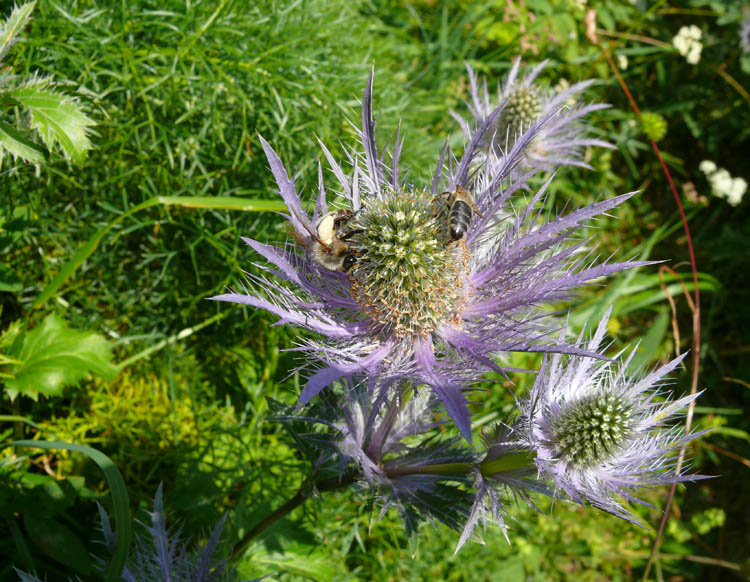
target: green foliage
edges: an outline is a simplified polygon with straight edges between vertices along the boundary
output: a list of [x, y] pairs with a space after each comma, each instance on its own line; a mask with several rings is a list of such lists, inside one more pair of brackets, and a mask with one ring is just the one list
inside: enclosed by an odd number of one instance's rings
[[20, 394], [36, 400], [40, 394], [47, 396], [60, 396], [64, 387], [77, 384], [86, 375], [94, 373], [111, 380], [117, 374], [117, 368], [110, 363], [112, 356], [110, 345], [105, 338], [95, 333], [70, 329], [65, 322], [54, 314], [50, 314], [40, 324], [30, 331], [21, 331], [20, 326], [14, 324], [0, 339], [0, 346], [7, 346], [7, 353], [14, 361], [4, 373], [6, 392], [11, 401]]
[[0, 27], [0, 62], [4, 59], [11, 46], [15, 43], [20, 32], [26, 25], [37, 1], [33, 1], [14, 8], [11, 13]]
[[[517, 53], [526, 61], [552, 60], [542, 75], [549, 84], [599, 79], [586, 98], [614, 105], [594, 118], [599, 137], [615, 142], [617, 151], [590, 150], [591, 171], [560, 171], [546, 201], [551, 213], [636, 189], [643, 191], [615, 217], [599, 221], [588, 233], [601, 255], [669, 261], [677, 276], [649, 267], [623, 274], [582, 295], [569, 321], [578, 332], [613, 303], [613, 352], [640, 337], [633, 370], [691, 349], [691, 315], [683, 294], [694, 289], [683, 263], [689, 257], [673, 201], [645, 137], [657, 139], [681, 191], [690, 182], [699, 195], [708, 189], [697, 163], [710, 158], [745, 179], [748, 127], [746, 55], [739, 49], [740, 2], [661, 3], [563, 0], [411, 2], [192, 2], [140, 0], [124, 4], [67, 1], [18, 7], [1, 31], [0, 150], [42, 167], [19, 166], [0, 190], [1, 379], [7, 391], [48, 397], [3, 399], [3, 443], [53, 433], [58, 439], [98, 447], [120, 469], [134, 505], [146, 508], [160, 480], [164, 482], [165, 502], [189, 538], [198, 539], [228, 510], [226, 556], [230, 545], [292, 494], [310, 468], [269, 415], [267, 396], [292, 405], [299, 391], [295, 354], [280, 351], [300, 341], [262, 312], [217, 306], [203, 299], [238, 283], [240, 271], [260, 274], [239, 235], [281, 243], [286, 237], [284, 220], [271, 213], [280, 203], [256, 136], [259, 131], [294, 170], [298, 187], [307, 194], [317, 189], [318, 136], [339, 157], [338, 143], [353, 140], [345, 118], [354, 119], [369, 68], [375, 63], [376, 114], [383, 143], [401, 118], [405, 132], [404, 164], [415, 184], [430, 177], [444, 139], [460, 150], [463, 138], [447, 111], [462, 111], [467, 94], [464, 60], [492, 80], [502, 76]], [[373, 517], [367, 492], [326, 494], [277, 524], [237, 564], [244, 574], [283, 580], [476, 580], [501, 574], [506, 580], [620, 580], [640, 578], [654, 537], [647, 532], [595, 511], [540, 500], [541, 514], [509, 504], [512, 546], [494, 528], [452, 557], [457, 536], [443, 527], [425, 528], [410, 542], [395, 512]], [[746, 467], [716, 451], [727, 449], [744, 458], [750, 432], [747, 350], [750, 326], [747, 268], [750, 228], [741, 207], [695, 205], [687, 209], [698, 259], [703, 320], [698, 428], [713, 428], [709, 448], [696, 450], [699, 472], [723, 476], [677, 493], [681, 519], [671, 518], [660, 564], [664, 578], [703, 579], [717, 567], [673, 558], [715, 552], [730, 561], [744, 560]], [[84, 457], [61, 449], [27, 457], [19, 451], [3, 459], [0, 510], [7, 523], [0, 538], [0, 581], [17, 580], [10, 564], [62, 581], [76, 572], [34, 544], [35, 524], [47, 521], [96, 554], [92, 500], [113, 488]], [[498, 377], [471, 398], [481, 426], [501, 421], [534, 377], [521, 374], [511, 380]], [[672, 47], [671, 38], [688, 23], [705, 30], [701, 62], [690, 66]], [[641, 126], [603, 57], [603, 48], [629, 58], [623, 79], [653, 124]], [[45, 372], [26, 346], [56, 344], [58, 373]], [[595, 9], [599, 45], [586, 38], [585, 12]], [[514, 356], [510, 366], [533, 370], [540, 361], [529, 354]], [[117, 378], [79, 382], [92, 373], [112, 378], [111, 349], [120, 365]], [[659, 513], [642, 507], [642, 518], [657, 524]], [[91, 350], [66, 352], [75, 337]], [[81, 166], [75, 172], [53, 147]], [[121, 520], [132, 509], [119, 498]], [[688, 369], [675, 388], [687, 389]], [[649, 499], [660, 508], [662, 490]], [[54, 321], [49, 339], [40, 331]], [[67, 96], [77, 86], [79, 103]]]
[[[13, 109], [25, 110], [29, 116], [29, 129], [38, 133], [46, 149], [40, 147], [29, 137], [30, 131], [16, 128], [0, 120], [0, 165], [5, 151], [29, 163], [41, 164], [55, 145], [59, 145], [64, 155], [77, 164], [83, 163], [87, 151], [92, 147], [88, 135], [94, 122], [85, 115], [77, 102], [59, 91], [51, 78], [35, 76], [19, 83], [14, 76], [4, 72], [0, 74], [0, 105], [11, 108], [11, 115], [18, 112]], [[18, 40], [18, 35], [28, 22], [36, 2], [31, 2], [14, 8], [0, 31], [0, 63], [6, 55], [11, 46]]]
[[64, 153], [76, 164], [82, 163], [91, 144], [88, 138], [89, 128], [95, 123], [82, 112], [77, 104], [64, 95], [52, 89], [53, 85], [49, 79], [33, 79], [22, 86], [11, 89], [6, 92], [6, 97], [28, 111], [31, 128], [39, 133], [45, 146], [51, 151], [55, 144], [59, 144]]
[[661, 115], [651, 112], [646, 111], [641, 113], [641, 120], [643, 131], [648, 139], [658, 142], [667, 134], [667, 122]]
[[[0, 477], [12, 483], [12, 487], [0, 489], [0, 511], [15, 532], [14, 542], [29, 568], [33, 569], [26, 543], [15, 525], [16, 514], [22, 510], [27, 535], [36, 546], [49, 557], [83, 575], [87, 574], [92, 568], [88, 553], [84, 550], [84, 542], [66, 526], [51, 518], [65, 511], [74, 495], [72, 490], [78, 488], [78, 495], [88, 491], [82, 487], [83, 480], [74, 478], [60, 482], [45, 475], [41, 476], [28, 473], [18, 460], [7, 462], [7, 457], [0, 467]], [[94, 461], [105, 477], [111, 492], [117, 536], [116, 548], [110, 563], [106, 567], [105, 582], [119, 581], [131, 541], [131, 522], [127, 489], [120, 473], [109, 458], [99, 451], [87, 446], [62, 442], [18, 440], [2, 445], [1, 449], [11, 446], [18, 448], [62, 449], [82, 453]]]

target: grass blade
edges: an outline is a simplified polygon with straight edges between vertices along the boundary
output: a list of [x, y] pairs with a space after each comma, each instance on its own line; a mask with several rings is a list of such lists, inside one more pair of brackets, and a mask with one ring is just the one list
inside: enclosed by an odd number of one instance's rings
[[108, 457], [99, 451], [88, 446], [57, 441], [18, 440], [3, 445], [0, 449], [12, 446], [17, 447], [39, 448], [48, 450], [63, 449], [85, 454], [97, 464], [104, 474], [109, 485], [112, 497], [117, 546], [113, 557], [106, 571], [105, 582], [117, 582], [120, 578], [122, 572], [125, 565], [132, 537], [132, 527], [129, 506], [129, 498], [124, 481], [119, 471]]

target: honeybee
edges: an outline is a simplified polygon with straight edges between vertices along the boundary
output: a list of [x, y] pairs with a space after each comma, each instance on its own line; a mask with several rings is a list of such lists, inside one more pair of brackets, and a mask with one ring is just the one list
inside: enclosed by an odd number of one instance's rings
[[313, 258], [318, 264], [326, 269], [333, 271], [349, 272], [357, 261], [356, 252], [350, 248], [347, 242], [352, 236], [363, 231], [359, 230], [346, 231], [345, 228], [350, 219], [354, 216], [354, 212], [350, 210], [336, 210], [325, 215], [318, 221], [315, 227], [316, 233], [313, 237], [313, 242], [309, 249]]
[[458, 184], [454, 192], [443, 192], [441, 196], [448, 196], [448, 226], [450, 238], [453, 242], [460, 240], [464, 237], [469, 227], [472, 215], [474, 213], [483, 218], [471, 194]]

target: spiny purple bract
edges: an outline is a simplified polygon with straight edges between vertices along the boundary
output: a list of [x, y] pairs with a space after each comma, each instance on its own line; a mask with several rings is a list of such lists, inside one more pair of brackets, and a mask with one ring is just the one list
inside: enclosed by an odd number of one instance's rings
[[[504, 371], [495, 356], [512, 351], [558, 351], [582, 353], [573, 346], [550, 338], [552, 326], [541, 306], [569, 298], [575, 289], [588, 281], [643, 263], [596, 264], [592, 257], [579, 252], [589, 241], [572, 241], [574, 231], [583, 222], [615, 207], [634, 194], [625, 194], [544, 222], [541, 208], [549, 181], [523, 204], [510, 198], [527, 184], [511, 176], [529, 144], [539, 136], [549, 118], [534, 122], [501, 158], [481, 152], [480, 143], [503, 110], [499, 108], [485, 117], [458, 161], [445, 146], [430, 183], [406, 186], [398, 166], [403, 142], [398, 132], [388, 160], [376, 144], [372, 107], [372, 74], [362, 100], [361, 152], [347, 151], [351, 173], [347, 173], [323, 144], [321, 148], [339, 185], [328, 187], [319, 168], [319, 189], [312, 217], [303, 208], [301, 198], [277, 154], [260, 138], [286, 206], [296, 242], [278, 248], [246, 238], [246, 242], [276, 268], [263, 268], [286, 284], [251, 275], [254, 289], [247, 293], [227, 293], [213, 299], [252, 305], [280, 316], [280, 323], [289, 323], [319, 333], [324, 339], [305, 342], [302, 347], [319, 364], [309, 376], [300, 396], [300, 405], [308, 402], [326, 386], [354, 375], [375, 378], [385, 387], [407, 380], [417, 386], [430, 386], [467, 440], [471, 440], [471, 420], [463, 390], [475, 384], [487, 370]], [[331, 270], [315, 260], [319, 224], [331, 211], [327, 201], [331, 195], [343, 200], [347, 250], [356, 261], [347, 273]], [[454, 242], [448, 234], [449, 194], [460, 187], [468, 191], [477, 207], [464, 237]]]
[[[684, 357], [679, 357], [651, 372], [641, 376], [629, 374], [627, 368], [636, 352], [632, 350], [620, 363], [577, 356], [554, 355], [542, 368], [529, 395], [521, 404], [523, 415], [520, 424], [527, 432], [527, 443], [536, 453], [536, 462], [540, 475], [576, 502], [587, 502], [636, 524], [643, 525], [639, 518], [626, 508], [622, 500], [649, 505], [636, 497], [638, 490], [658, 485], [698, 479], [703, 477], [675, 472], [676, 455], [671, 454], [685, 443], [698, 437], [703, 433], [684, 434], [679, 426], [664, 425], [696, 398], [697, 394], [674, 400], [657, 401], [658, 387], [665, 383], [665, 376], [675, 369]], [[589, 351], [599, 351], [605, 332], [609, 315], [603, 319], [588, 346]]]
[[[502, 158], [539, 119], [547, 120], [539, 130], [538, 135], [529, 142], [520, 159], [519, 170], [538, 169], [549, 169], [563, 165], [589, 167], [584, 160], [585, 148], [591, 146], [613, 148], [611, 143], [587, 136], [592, 130], [581, 120], [592, 112], [609, 107], [606, 103], [582, 105], [575, 100], [594, 81], [585, 81], [557, 89], [551, 89], [538, 82], [537, 77], [548, 62], [543, 62], [530, 70], [524, 78], [519, 78], [520, 56], [515, 61], [504, 82], [498, 84], [496, 98], [491, 95], [485, 79], [480, 90], [475, 72], [467, 64], [471, 100], [467, 106], [472, 117], [474, 127], [484, 122], [499, 105], [505, 105], [487, 133], [482, 145]], [[468, 138], [475, 133], [472, 125], [458, 114], [453, 113]]]

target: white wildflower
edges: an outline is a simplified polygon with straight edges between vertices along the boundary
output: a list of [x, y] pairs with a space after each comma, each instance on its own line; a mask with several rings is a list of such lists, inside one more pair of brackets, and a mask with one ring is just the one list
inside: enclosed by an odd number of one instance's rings
[[628, 57], [625, 55], [620, 54], [622, 55], [617, 55], [617, 59], [618, 67], [622, 70], [626, 70], [628, 66]]
[[699, 165], [699, 169], [705, 173], [710, 184], [713, 195], [719, 198], [726, 198], [728, 203], [733, 206], [737, 206], [741, 201], [747, 189], [747, 184], [746, 180], [740, 177], [733, 178], [727, 169], [721, 168], [717, 168], [716, 164], [709, 160], [704, 160]]
[[726, 197], [728, 192], [731, 188], [732, 184], [732, 178], [730, 174], [727, 170], [722, 168], [709, 176], [709, 181], [711, 184], [714, 195], [721, 198]]
[[686, 57], [687, 63], [694, 65], [699, 62], [702, 48], [702, 45], [699, 43], [692, 45]]
[[696, 64], [699, 62], [702, 49], [702, 45], [700, 41], [702, 37], [702, 31], [695, 25], [681, 27], [678, 33], [673, 39], [672, 43], [681, 55], [686, 57], [688, 64]]
[[739, 177], [737, 178], [733, 178], [731, 185], [727, 193], [727, 200], [730, 205], [737, 206], [741, 201], [747, 189], [747, 182], [743, 178]]

